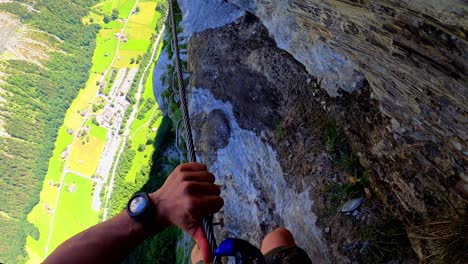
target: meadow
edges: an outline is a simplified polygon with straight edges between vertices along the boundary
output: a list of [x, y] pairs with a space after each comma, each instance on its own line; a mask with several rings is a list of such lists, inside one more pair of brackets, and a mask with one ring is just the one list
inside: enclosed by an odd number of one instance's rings
[[58, 246], [65, 240], [87, 228], [98, 223], [99, 221], [99, 212], [97, 212], [90, 210], [92, 203], [92, 198], [93, 182], [89, 180], [68, 172], [65, 178], [64, 184], [64, 188], [62, 191], [57, 209], [56, 216], [57, 221], [54, 222], [53, 231], [49, 247], [54, 249]]

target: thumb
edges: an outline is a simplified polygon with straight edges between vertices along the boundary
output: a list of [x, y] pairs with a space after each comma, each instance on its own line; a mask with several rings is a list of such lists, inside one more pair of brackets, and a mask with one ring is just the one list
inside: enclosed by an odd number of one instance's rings
[[199, 226], [193, 234], [193, 237], [195, 240], [199, 249], [201, 250], [205, 263], [211, 263], [213, 259], [212, 260], [211, 248], [208, 242], [206, 235], [202, 226]]

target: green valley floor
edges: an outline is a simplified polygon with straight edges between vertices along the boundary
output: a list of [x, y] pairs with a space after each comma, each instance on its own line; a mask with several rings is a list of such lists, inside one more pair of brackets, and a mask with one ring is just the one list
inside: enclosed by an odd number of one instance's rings
[[[35, 225], [39, 231], [38, 239], [28, 236], [25, 248], [29, 257], [28, 263], [40, 263], [62, 242], [83, 230], [102, 221], [112, 189], [112, 180], [120, 150], [127, 141], [131, 143], [137, 154], [134, 158], [132, 167], [126, 178], [130, 183], [136, 175], [149, 161], [155, 148], [145, 143], [155, 138], [162, 115], [153, 97], [151, 81], [154, 64], [159, 56], [162, 39], [162, 26], [165, 14], [155, 11], [157, 6], [165, 0], [105, 0], [94, 6], [82, 20], [84, 24], [98, 24], [102, 27], [97, 37], [92, 66], [89, 79], [69, 108], [58, 134], [53, 155], [49, 162], [48, 172], [44, 180], [39, 202], [28, 215], [28, 221]], [[113, 11], [118, 10], [118, 17], [105, 24], [104, 19], [112, 16]]]

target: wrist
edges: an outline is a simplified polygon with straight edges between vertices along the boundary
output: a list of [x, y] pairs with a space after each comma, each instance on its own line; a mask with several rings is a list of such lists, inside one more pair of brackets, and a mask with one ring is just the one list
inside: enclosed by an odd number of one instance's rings
[[123, 221], [129, 224], [125, 225], [127, 231], [126, 232], [127, 234], [131, 234], [128, 236], [131, 237], [138, 243], [146, 238], [148, 235], [147, 229], [143, 226], [143, 224], [130, 217], [127, 212], [123, 212], [123, 213], [118, 216], [120, 216], [125, 219]]
[[166, 228], [171, 226], [172, 225], [167, 216], [167, 212], [164, 208], [162, 198], [161, 200], [159, 191], [157, 191], [150, 194], [149, 193], [150, 200], [152, 204], [154, 216], [154, 222], [159, 228], [158, 227], [158, 232], [159, 232]]

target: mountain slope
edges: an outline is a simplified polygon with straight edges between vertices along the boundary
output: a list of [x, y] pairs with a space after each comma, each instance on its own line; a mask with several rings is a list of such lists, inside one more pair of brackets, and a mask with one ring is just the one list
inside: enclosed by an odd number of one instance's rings
[[0, 180], [0, 229], [5, 231], [0, 234], [0, 262], [12, 263], [25, 262], [24, 244], [27, 234], [37, 236], [37, 231], [26, 220], [26, 215], [37, 202], [41, 184], [47, 169], [49, 159], [52, 153], [58, 128], [63, 121], [64, 114], [73, 99], [88, 79], [91, 60], [95, 45], [95, 37], [99, 28], [94, 25], [88, 26], [82, 25], [81, 18], [87, 15], [87, 8], [93, 5], [95, 1], [87, 0], [58, 2], [49, 0], [44, 1], [0, 2], [0, 9], [3, 25], [10, 24], [9, 30], [1, 31], [1, 39], [6, 41], [0, 44], [0, 91], [2, 99], [0, 101]]

